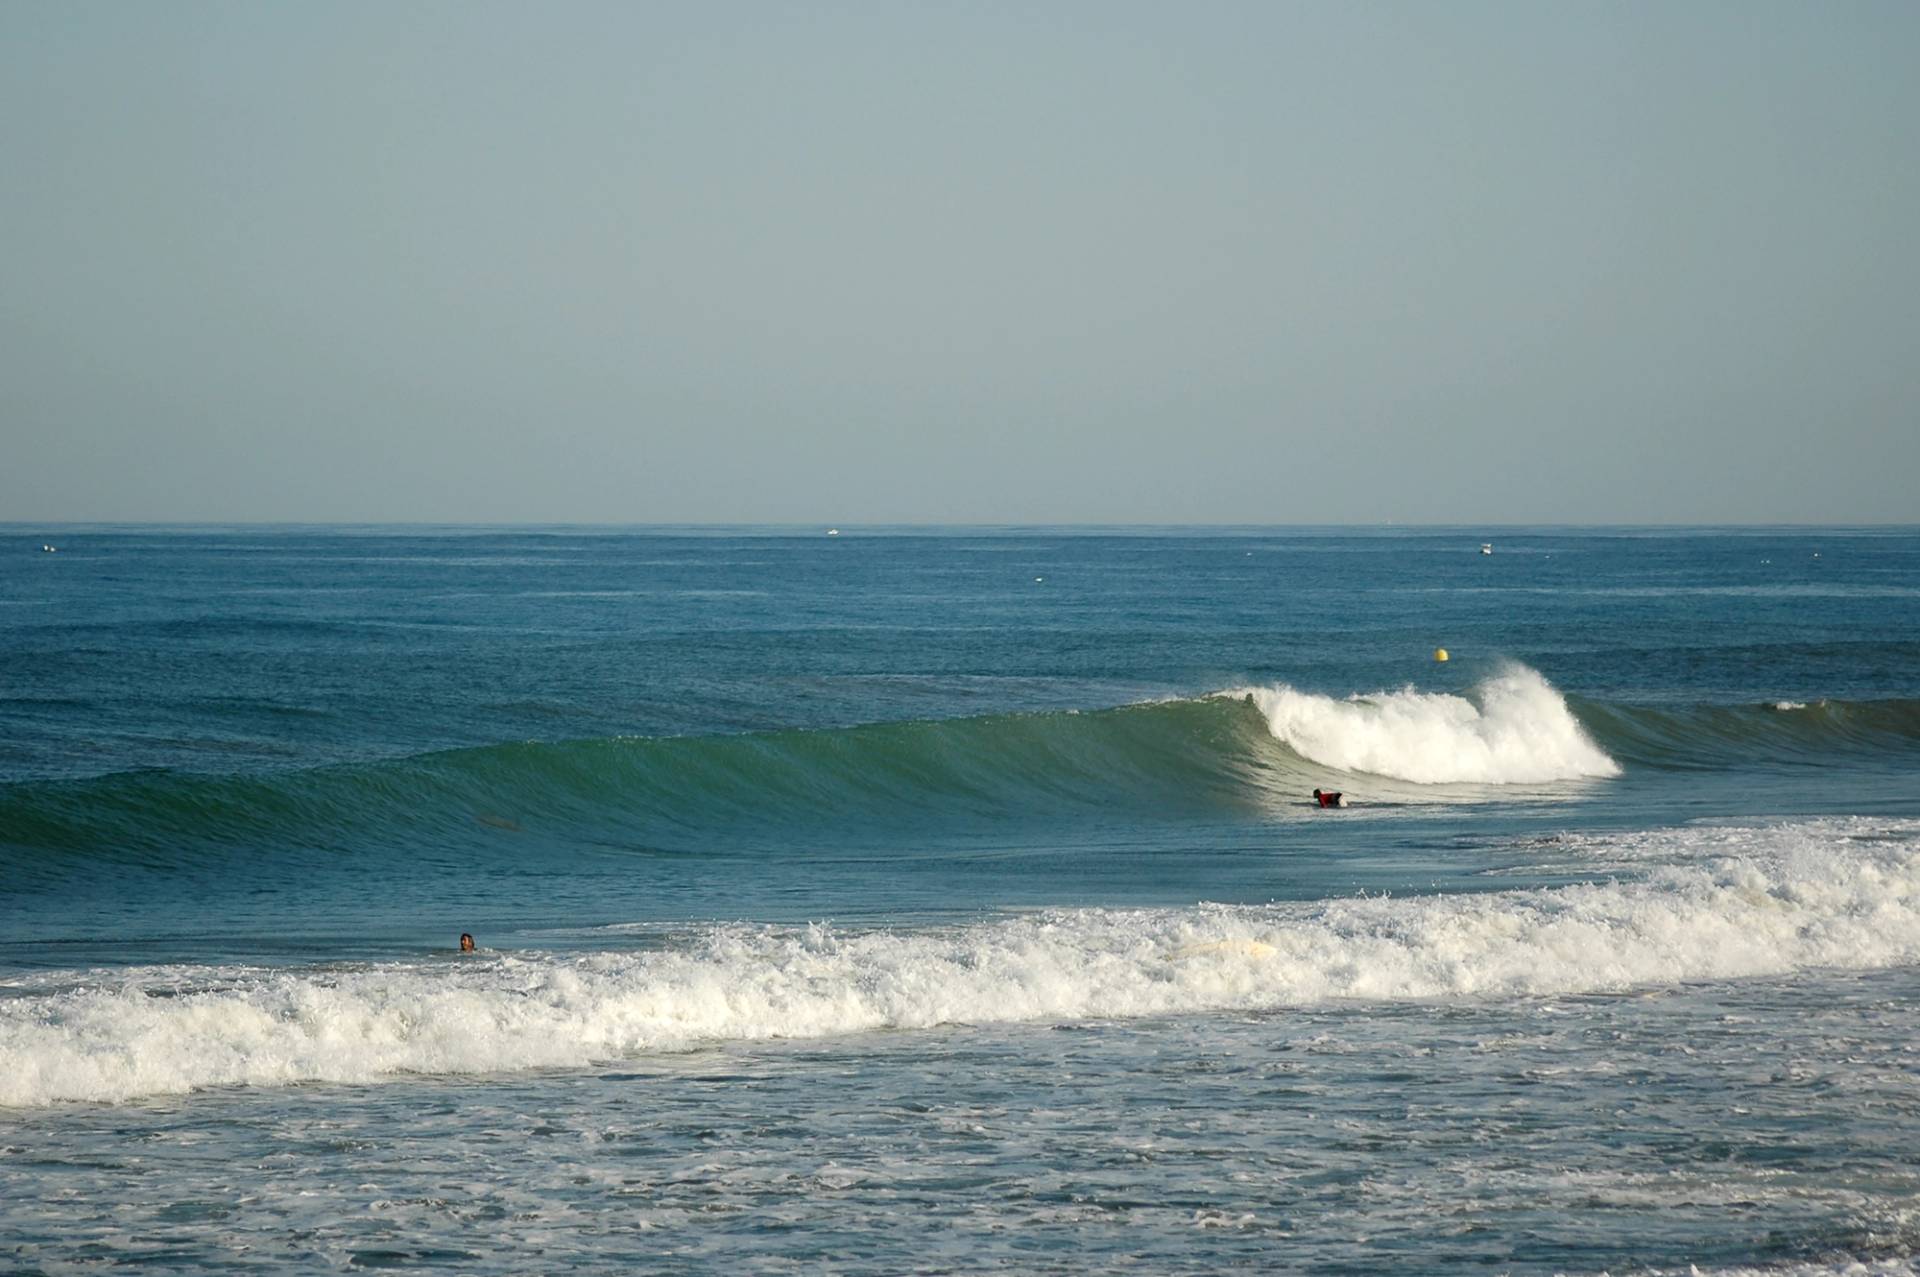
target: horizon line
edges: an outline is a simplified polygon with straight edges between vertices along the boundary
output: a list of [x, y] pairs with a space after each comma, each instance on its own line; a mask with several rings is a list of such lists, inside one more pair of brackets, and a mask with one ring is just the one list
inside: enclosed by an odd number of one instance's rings
[[41, 520], [0, 519], [0, 529], [66, 528], [235, 529], [371, 528], [632, 529], [749, 529], [827, 531], [877, 531], [901, 529], [949, 530], [954, 529], [1009, 530], [1039, 529], [1092, 530], [1113, 529], [1219, 531], [1314, 529], [1498, 530], [1535, 529], [1599, 530], [1610, 529], [1723, 529], [1920, 530], [1920, 521], [1823, 522], [1802, 520], [1681, 522], [1664, 520], [1599, 522], [1519, 521], [1495, 522], [1340, 521], [1270, 522], [953, 521], [949, 522], [785, 520], [769, 521], [703, 520], [628, 521], [584, 520], [446, 520], [412, 519], [383, 520], [67, 519]]

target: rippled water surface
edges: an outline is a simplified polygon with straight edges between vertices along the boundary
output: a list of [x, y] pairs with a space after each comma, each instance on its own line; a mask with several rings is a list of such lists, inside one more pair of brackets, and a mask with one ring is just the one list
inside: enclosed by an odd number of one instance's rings
[[1912, 1272], [1920, 1231], [1920, 535], [1898, 529], [1027, 530], [218, 529], [27, 529], [0, 564], [0, 1267], [17, 1270], [918, 1271]]
[[487, 1272], [809, 1268], [881, 1272], [963, 1269], [1209, 1271], [1234, 1264], [1336, 1271], [1479, 1269], [1521, 1272], [1883, 1258], [1911, 1253], [1920, 1198], [1917, 981], [1910, 970], [1485, 1006], [1408, 1006], [864, 1035], [798, 1044], [735, 1045], [587, 1070], [352, 1087], [217, 1091], [181, 1100], [16, 1117], [3, 1123], [6, 1228], [25, 1265], [93, 1257], [181, 1266], [424, 1265]]

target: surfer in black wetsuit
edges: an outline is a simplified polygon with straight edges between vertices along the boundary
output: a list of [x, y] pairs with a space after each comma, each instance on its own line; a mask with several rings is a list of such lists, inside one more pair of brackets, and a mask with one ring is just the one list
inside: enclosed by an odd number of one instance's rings
[[1313, 792], [1313, 796], [1320, 807], [1325, 808], [1343, 807], [1347, 805], [1343, 794], [1339, 792], [1324, 792], [1317, 787]]

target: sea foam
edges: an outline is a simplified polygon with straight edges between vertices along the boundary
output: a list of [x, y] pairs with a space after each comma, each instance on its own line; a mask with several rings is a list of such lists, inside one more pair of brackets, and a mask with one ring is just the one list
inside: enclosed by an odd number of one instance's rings
[[1615, 776], [1621, 768], [1587, 735], [1560, 695], [1537, 671], [1515, 663], [1476, 685], [1468, 695], [1400, 690], [1339, 698], [1303, 692], [1284, 685], [1233, 693], [1250, 697], [1264, 715], [1272, 735], [1309, 760], [1341, 771], [1366, 773], [1424, 784], [1467, 783], [1490, 784], [1530, 783]]
[[[17, 985], [0, 1003], [0, 1105], [114, 1100], [219, 1086], [373, 1081], [398, 1075], [476, 1073], [568, 1066], [716, 1043], [979, 1023], [1141, 1017], [1237, 1010], [1271, 1011], [1337, 1001], [1497, 999], [1612, 991], [1671, 982], [1783, 974], [1810, 967], [1865, 968], [1920, 962], [1920, 823], [1828, 820], [1746, 829], [1640, 835], [1670, 842], [1670, 859], [1639, 878], [1546, 889], [1279, 905], [1060, 911], [916, 933], [723, 927], [681, 948], [559, 956], [534, 953], [317, 970], [180, 967], [101, 973], [75, 988]], [[1698, 844], [1706, 859], [1683, 859]]]

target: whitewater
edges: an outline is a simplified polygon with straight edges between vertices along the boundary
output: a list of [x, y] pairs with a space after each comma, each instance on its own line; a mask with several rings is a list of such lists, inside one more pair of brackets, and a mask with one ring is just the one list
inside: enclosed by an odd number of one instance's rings
[[1920, 595], [1920, 535], [1904, 530], [1506, 529], [1486, 557], [1481, 530], [872, 530], [73, 528], [27, 538], [62, 550], [0, 558], [0, 1094], [0, 1252], [22, 1272], [133, 1264], [169, 1271], [392, 1267], [475, 1272], [1016, 1271], [1908, 1272], [1920, 1247]]
[[[399, 1074], [449, 1074], [584, 1065], [723, 1042], [1034, 1020], [1129, 1018], [1379, 1000], [1505, 998], [1622, 991], [1655, 983], [1777, 975], [1806, 968], [1863, 969], [1920, 961], [1920, 822], [1799, 823], [1748, 830], [1671, 831], [1634, 841], [1632, 855], [1680, 860], [1636, 881], [1459, 896], [1351, 899], [1308, 907], [1203, 906], [1182, 910], [1061, 912], [921, 934], [727, 928], [670, 950], [563, 958], [529, 955], [306, 973], [187, 966], [91, 973], [69, 988], [17, 981], [0, 1009], [0, 1105], [122, 1099], [215, 1086], [371, 1081]], [[1706, 841], [1716, 856], [1693, 864], [1686, 854]], [[1602, 844], [1586, 853], [1616, 859], [1624, 849]]]
[[1336, 699], [1283, 686], [1245, 691], [1264, 716], [1273, 735], [1307, 759], [1349, 773], [1366, 773], [1424, 784], [1470, 783], [1507, 784], [1619, 775], [1620, 767], [1592, 741], [1560, 696], [1537, 671], [1514, 664], [1481, 682], [1469, 696], [1404, 689]]

